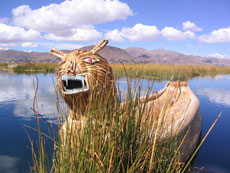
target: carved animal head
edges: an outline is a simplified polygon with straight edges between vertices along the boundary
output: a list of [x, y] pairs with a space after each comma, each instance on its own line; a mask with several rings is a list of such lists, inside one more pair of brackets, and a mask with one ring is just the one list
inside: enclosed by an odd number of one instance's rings
[[62, 59], [59, 64], [59, 68], [57, 72], [57, 81], [56, 85], [61, 95], [69, 107], [73, 112], [84, 112], [89, 102], [90, 97], [93, 92], [95, 97], [99, 97], [110, 94], [116, 95], [116, 86], [114, 80], [112, 69], [104, 58], [96, 53], [105, 47], [109, 40], [104, 39], [90, 51], [84, 50], [76, 50], [68, 54], [66, 54], [63, 52], [55, 49], [51, 49], [51, 54], [52, 54]]

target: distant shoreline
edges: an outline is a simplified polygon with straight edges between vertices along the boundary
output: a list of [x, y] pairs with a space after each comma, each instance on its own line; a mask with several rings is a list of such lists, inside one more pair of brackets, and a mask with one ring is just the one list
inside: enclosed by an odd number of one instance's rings
[[[186, 80], [191, 79], [195, 77], [202, 76], [202, 77], [207, 76], [215, 77], [216, 75], [223, 74], [230, 74], [230, 67], [208, 66], [203, 66], [181, 65], [173, 65], [153, 64], [110, 64], [114, 72], [114, 76], [118, 78], [127, 76], [133, 78], [140, 78], [138, 77], [156, 80]], [[58, 68], [58, 63], [27, 63], [23, 62], [21, 63], [0, 63], [0, 70], [5, 71], [10, 71], [14, 73], [36, 73], [40, 72], [47, 73], [55, 73]]]

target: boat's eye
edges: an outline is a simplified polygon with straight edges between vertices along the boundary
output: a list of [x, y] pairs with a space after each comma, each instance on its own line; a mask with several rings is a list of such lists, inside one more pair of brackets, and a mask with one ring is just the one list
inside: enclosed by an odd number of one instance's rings
[[85, 57], [84, 60], [84, 62], [91, 64], [98, 62], [99, 62], [99, 59], [89, 57]]

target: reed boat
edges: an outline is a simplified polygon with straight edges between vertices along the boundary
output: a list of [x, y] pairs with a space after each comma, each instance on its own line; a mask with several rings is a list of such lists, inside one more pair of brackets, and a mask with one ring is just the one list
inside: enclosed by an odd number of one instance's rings
[[[51, 53], [61, 59], [57, 73], [57, 88], [70, 110], [70, 115], [60, 130], [60, 136], [65, 142], [65, 137], [69, 132], [74, 141], [75, 136], [79, 135], [79, 130], [84, 129], [87, 120], [86, 112], [90, 105], [91, 98], [104, 98], [104, 102], [110, 95], [114, 96], [114, 101], [116, 104], [117, 93], [117, 89], [112, 70], [106, 59], [100, 56], [98, 52], [105, 47], [109, 40], [104, 39], [90, 50], [76, 50], [67, 54], [59, 50], [51, 49]], [[158, 136], [160, 141], [177, 135], [178, 146], [182, 141], [183, 142], [180, 146], [180, 160], [185, 161], [193, 152], [198, 142], [201, 131], [201, 116], [199, 108], [199, 101], [185, 82], [176, 81], [178, 82], [168, 82], [165, 88], [156, 93], [140, 99], [140, 103], [145, 106], [145, 111], [141, 120], [141, 127], [150, 127], [151, 130], [146, 133], [156, 139], [154, 136]], [[121, 103], [121, 109], [125, 104], [127, 103]], [[75, 146], [74, 142], [70, 146]]]
[[177, 142], [180, 147], [180, 155], [179, 161], [185, 162], [191, 155], [195, 149], [200, 138], [201, 130], [202, 119], [199, 107], [199, 101], [190, 88], [186, 82], [176, 81], [178, 82], [168, 82], [165, 87], [161, 90], [148, 97], [141, 99], [141, 102], [146, 103], [146, 109], [149, 110], [148, 115], [151, 115], [146, 119], [146, 123], [151, 122], [155, 122], [152, 133], [157, 133], [160, 139], [166, 139], [177, 135]]

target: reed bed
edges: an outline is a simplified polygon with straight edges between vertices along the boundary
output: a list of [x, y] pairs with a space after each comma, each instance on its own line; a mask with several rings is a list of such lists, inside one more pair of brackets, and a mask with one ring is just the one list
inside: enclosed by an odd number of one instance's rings
[[9, 69], [13, 70], [14, 73], [36, 73], [40, 72], [45, 73], [53, 73], [57, 71], [58, 65], [57, 63], [32, 63], [26, 62], [28, 63], [19, 63], [12, 66], [14, 67], [10, 68], [9, 66]]
[[[153, 64], [110, 64], [116, 77], [125, 77], [126, 75], [124, 71], [124, 67], [125, 67], [128, 77], [134, 78], [138, 77], [144, 78], [148, 78], [156, 80], [186, 80], [194, 78], [199, 76], [203, 77], [207, 76], [214, 77], [219, 74], [230, 74], [230, 67], [207, 66], [200, 66], [178, 65], [173, 65]], [[39, 72], [48, 73], [53, 73], [57, 71], [58, 65], [57, 63], [20, 63], [16, 64], [11, 68], [9, 64], [7, 63], [0, 63], [0, 70], [7, 69], [13, 70], [13, 72], [18, 73], [35, 73]]]
[[205, 76], [209, 76], [214, 77], [219, 74], [230, 74], [230, 67], [205, 66], [198, 66], [178, 65], [169, 65], [149, 64], [125, 64], [123, 68], [123, 64], [111, 64], [111, 68], [112, 67], [116, 77], [123, 77], [125, 76], [124, 69], [125, 66], [125, 68], [129, 77], [133, 77], [134, 78], [138, 77], [151, 78], [155, 80], [187, 80], [196, 77], [200, 76], [204, 77]]
[[0, 63], [0, 70], [2, 70], [8, 68], [8, 63]]

